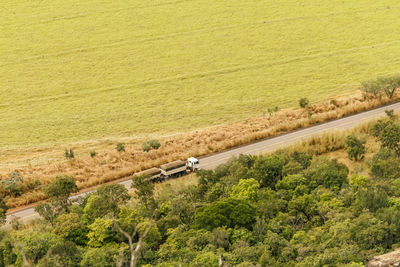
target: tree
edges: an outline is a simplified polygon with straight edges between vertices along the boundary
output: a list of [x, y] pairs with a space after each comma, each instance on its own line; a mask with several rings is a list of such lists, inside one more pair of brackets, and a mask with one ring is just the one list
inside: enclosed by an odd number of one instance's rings
[[384, 249], [386, 248], [390, 248], [392, 244], [392, 232], [388, 224], [381, 221], [376, 218], [370, 213], [367, 212], [362, 214], [357, 218], [353, 219], [354, 226], [349, 229], [353, 240], [358, 243], [361, 248], [368, 249], [376, 249], [380, 247]]
[[378, 138], [381, 143], [382, 146], [390, 149], [394, 151], [398, 155], [400, 155], [400, 125], [397, 123], [389, 123], [383, 129]]
[[229, 236], [230, 236], [229, 231], [225, 228], [227, 227], [218, 227], [213, 230], [209, 238], [209, 242], [218, 248], [222, 248], [226, 250], [228, 249], [230, 245]]
[[87, 235], [89, 229], [82, 223], [80, 218], [78, 214], [74, 213], [66, 213], [58, 216], [55, 220], [55, 224], [53, 230], [54, 233], [60, 236], [66, 240], [68, 240], [82, 246], [86, 245], [88, 240]]
[[54, 225], [55, 221], [55, 220], [57, 217], [58, 216], [64, 212], [64, 208], [63, 210], [62, 207], [56, 203], [49, 203], [44, 202], [37, 204], [34, 209], [38, 214], [51, 224]]
[[68, 207], [70, 204], [69, 196], [73, 193], [77, 192], [78, 188], [73, 177], [71, 176], [58, 176], [55, 180], [46, 187], [44, 191], [46, 196], [49, 200], [45, 203], [41, 203], [36, 206], [35, 209], [36, 212], [43, 217], [53, 225], [56, 217], [62, 213], [68, 212]]
[[113, 221], [112, 219], [96, 218], [94, 222], [93, 223], [89, 225], [89, 233], [87, 234], [89, 241], [88, 240], [88, 245], [92, 247], [100, 247], [104, 245], [109, 242], [113, 238], [114, 234], [112, 231]]
[[307, 185], [308, 183], [307, 179], [302, 175], [300, 174], [292, 174], [294, 175], [290, 175], [286, 176], [281, 180], [277, 183], [276, 188], [277, 190], [281, 189], [284, 190], [293, 191], [298, 187], [302, 185]]
[[55, 180], [46, 187], [44, 191], [47, 198], [51, 200], [57, 200], [61, 201], [64, 207], [66, 207], [68, 203], [68, 199], [71, 194], [74, 193], [78, 192], [78, 188], [76, 184], [73, 176], [57, 176]]
[[[123, 235], [128, 241], [128, 245], [129, 245], [131, 257], [130, 258], [130, 267], [135, 267], [137, 263], [138, 257], [143, 245], [144, 240], [147, 236], [152, 228], [155, 226], [155, 222], [152, 220], [148, 222], [146, 226], [142, 225], [139, 224], [135, 225], [133, 232], [129, 233], [121, 228], [117, 221], [114, 224], [115, 229]], [[139, 236], [136, 243], [134, 242], [136, 237]]]
[[375, 96], [380, 94], [381, 92], [386, 94], [390, 99], [394, 96], [396, 89], [400, 87], [400, 75], [399, 74], [386, 77], [380, 77], [375, 80], [373, 80], [366, 82], [362, 83], [362, 87], [365, 92], [370, 93], [375, 95]]
[[126, 203], [130, 198], [128, 191], [124, 185], [118, 184], [101, 185], [94, 194], [90, 195], [83, 210], [84, 214], [84, 219], [88, 222], [93, 222], [97, 218], [103, 217], [107, 215], [116, 216], [119, 212], [119, 206]]
[[130, 198], [130, 196], [127, 189], [124, 185], [115, 183], [113, 184], [103, 185], [98, 188], [96, 193], [101, 197], [103, 197], [107, 199], [111, 202], [117, 205], [125, 204]]
[[8, 209], [8, 207], [4, 201], [2, 197], [0, 197], [0, 225], [4, 224], [6, 221], [6, 213]]
[[251, 178], [249, 179], [241, 179], [237, 185], [233, 186], [230, 195], [233, 198], [246, 200], [255, 201], [257, 200], [257, 190], [260, 186], [260, 184], [255, 179]]
[[29, 230], [23, 230], [15, 233], [13, 237], [16, 251], [21, 257], [25, 266], [32, 266], [38, 262], [48, 251], [52, 247], [63, 242], [61, 238], [56, 235], [52, 233], [45, 232], [45, 233]]
[[119, 152], [125, 152], [125, 143], [122, 142], [118, 142], [116, 145], [116, 150]]
[[108, 198], [102, 197], [97, 194], [92, 194], [88, 199], [86, 204], [83, 210], [84, 214], [83, 216], [84, 220], [88, 223], [92, 223], [96, 218], [101, 218], [107, 215], [112, 216], [118, 213], [118, 206], [111, 202]]
[[49, 267], [70, 266], [79, 266], [80, 258], [80, 253], [77, 247], [73, 242], [69, 241], [63, 241], [49, 248], [46, 255], [39, 262], [38, 267]]
[[119, 257], [118, 257], [120, 253], [118, 248], [117, 248], [113, 246], [103, 246], [105, 247], [95, 248], [88, 248], [83, 255], [82, 260], [80, 266], [85, 267], [115, 267]]
[[149, 152], [151, 149], [151, 147], [148, 142], [144, 142], [142, 145], [142, 150], [145, 152]]
[[270, 157], [261, 157], [257, 159], [251, 172], [252, 177], [259, 181], [261, 187], [269, 187], [274, 188], [277, 181], [279, 181], [282, 177], [282, 169], [286, 162], [281, 158], [277, 156], [272, 156]]
[[210, 230], [219, 227], [227, 226], [233, 228], [236, 226], [241, 227], [251, 228], [254, 222], [255, 222], [256, 212], [255, 208], [248, 203], [247, 201], [235, 199], [223, 199], [225, 200], [216, 201], [204, 207], [198, 209], [195, 216], [195, 227]]
[[72, 148], [68, 149], [70, 150], [66, 149], [64, 155], [66, 159], [73, 159], [75, 157], [74, 150], [73, 152]]
[[306, 178], [309, 178], [312, 186], [317, 187], [318, 185], [322, 185], [325, 187], [335, 191], [339, 191], [342, 187], [343, 184], [347, 183], [348, 168], [342, 163], [338, 163], [336, 159], [330, 161], [325, 158], [320, 158], [313, 162], [310, 166], [305, 173]]
[[379, 151], [374, 155], [372, 159], [371, 170], [372, 175], [377, 178], [382, 179], [391, 179], [396, 178], [400, 174], [400, 170], [397, 156], [394, 151], [384, 147], [381, 147]]
[[303, 170], [303, 166], [299, 163], [296, 161], [292, 160], [287, 163], [287, 164], [283, 166], [282, 171], [282, 176], [284, 177], [288, 175], [291, 175], [299, 173]]
[[8, 196], [16, 197], [21, 195], [23, 191], [24, 187], [24, 179], [21, 174], [17, 171], [15, 171], [10, 173], [9, 178], [4, 180], [0, 181], [0, 184], [1, 194], [3, 197]]
[[299, 100], [299, 104], [301, 108], [304, 108], [308, 106], [309, 102], [310, 101], [306, 98], [302, 98]]
[[353, 160], [353, 159], [356, 161], [363, 158], [365, 153], [365, 140], [362, 140], [358, 138], [354, 135], [350, 135], [346, 138], [347, 152], [348, 154], [350, 159]]
[[394, 97], [393, 96], [396, 90], [400, 85], [400, 75], [395, 75], [395, 76], [380, 78], [378, 80], [381, 84], [383, 90], [390, 99]]
[[161, 145], [159, 141], [155, 139], [151, 139], [153, 140], [149, 140], [148, 143], [150, 146], [152, 148], [158, 150], [156, 149], [160, 148]]
[[204, 252], [202, 253], [197, 255], [195, 259], [190, 263], [190, 267], [201, 267], [205, 266], [212, 267], [218, 267], [219, 265], [218, 266], [219, 259], [217, 255], [216, 255], [212, 252]]
[[155, 205], [156, 205], [154, 197], [154, 185], [151, 180], [151, 177], [145, 175], [143, 176], [134, 176], [132, 179], [132, 183], [131, 187], [135, 189], [135, 193], [139, 200], [144, 206], [146, 210], [151, 211], [155, 209]]
[[311, 163], [312, 156], [307, 154], [308, 153], [296, 151], [290, 155], [292, 159], [299, 163], [303, 168], [304, 169], [308, 168]]
[[389, 119], [393, 120], [395, 117], [394, 110], [392, 109], [388, 110], [385, 110], [385, 113]]
[[296, 217], [301, 217], [299, 216], [303, 215], [306, 217], [307, 221], [311, 221], [313, 217], [318, 215], [318, 209], [317, 202], [313, 196], [309, 194], [304, 194], [306, 195], [298, 196], [298, 197], [291, 200], [288, 205], [289, 207], [289, 211], [293, 213]]

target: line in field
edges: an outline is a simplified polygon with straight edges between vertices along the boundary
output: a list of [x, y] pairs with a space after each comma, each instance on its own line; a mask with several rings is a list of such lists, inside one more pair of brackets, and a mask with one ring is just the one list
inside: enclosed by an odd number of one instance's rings
[[[69, 20], [78, 18], [87, 17], [100, 14], [107, 14], [112, 13], [137, 9], [151, 8], [177, 4], [188, 2], [198, 1], [200, 0], [177, 0], [179, 1], [174, 1], [152, 5], [142, 5], [127, 7], [123, 8], [111, 9], [105, 11], [91, 12], [83, 13], [69, 16], [59, 17], [58, 17], [51, 19], [42, 20], [35, 23], [29, 24], [32, 25], [38, 25], [43, 24], [50, 23], [63, 20]], [[7, 24], [3, 24], [0, 26], [5, 26], [9, 27], [10, 26], [17, 27], [26, 26], [26, 24], [18, 24], [11, 23]], [[32, 17], [28, 18], [31, 19]]]
[[4, 104], [0, 104], [0, 108], [2, 108], [22, 104], [40, 102], [44, 100], [56, 100], [80, 96], [91, 95], [95, 92], [98, 93], [138, 87], [145, 87], [151, 85], [174, 81], [182, 81], [187, 80], [227, 74], [253, 69], [257, 69], [270, 66], [274, 66], [287, 64], [299, 61], [311, 60], [322, 57], [328, 57], [340, 54], [347, 54], [364, 50], [373, 49], [388, 46], [395, 44], [399, 44], [400, 40], [392, 40], [394, 41], [380, 43], [366, 46], [349, 48], [350, 49], [344, 49], [333, 51], [329, 51], [307, 55], [299, 56], [276, 61], [260, 61], [256, 63], [224, 68], [211, 71], [177, 76], [178, 77], [168, 77], [160, 79], [141, 82], [133, 84], [128, 84], [115, 86], [104, 88], [92, 88], [87, 90], [83, 89], [78, 92], [71, 94], [61, 94], [53, 96], [41, 97], [35, 97], [22, 101]]
[[[351, 14], [360, 13], [383, 10], [387, 10], [386, 6], [385, 8], [379, 8], [371, 9], [360, 11], [352, 11], [323, 14], [318, 15], [302, 16], [289, 18], [285, 18], [273, 20], [266, 20], [255, 22], [232, 25], [224, 26], [218, 26], [210, 28], [202, 28], [194, 30], [178, 32], [150, 37], [146, 37], [141, 39], [132, 40], [126, 39], [108, 43], [103, 45], [68, 49], [62, 50], [58, 52], [54, 53], [36, 55], [29, 57], [24, 58], [17, 61], [12, 62], [6, 62], [0, 65], [0, 67], [11, 65], [22, 64], [28, 61], [45, 59], [47, 58], [63, 56], [71, 54], [80, 53], [84, 53], [102, 49], [117, 47], [137, 43], [143, 43], [147, 42], [163, 40], [177, 37], [181, 36], [190, 35], [197, 33], [206, 33], [237, 28], [242, 27], [254, 25], [261, 25], [266, 26], [275, 23], [320, 17], [325, 17], [338, 15], [345, 14]], [[399, 9], [400, 7], [392, 7], [389, 9]], [[76, 17], [82, 17], [77, 15]]]
[[[68, 20], [86, 17], [91, 16], [95, 16], [101, 14], [106, 14], [137, 9], [151, 8], [177, 4], [189, 2], [199, 2], [199, 0], [181, 0], [177, 1], [174, 1], [152, 5], [143, 5], [121, 8], [113, 9], [105, 11], [91, 12], [61, 17], [39, 21], [35, 23], [29, 25], [36, 25], [50, 23], [62, 20]], [[319, 17], [323, 17], [339, 15], [348, 14], [355, 14], [376, 11], [380, 11], [387, 10], [396, 9], [400, 8], [399, 6], [379, 6], [381, 7], [376, 7], [368, 9], [337, 12], [314, 15], [293, 17], [273, 20], [265, 21], [265, 23], [271, 23], [289, 21], [300, 19], [305, 19]], [[10, 23], [8, 24], [3, 24], [0, 26], [7, 27], [12, 26], [17, 27], [26, 26], [26, 24], [16, 24]]]

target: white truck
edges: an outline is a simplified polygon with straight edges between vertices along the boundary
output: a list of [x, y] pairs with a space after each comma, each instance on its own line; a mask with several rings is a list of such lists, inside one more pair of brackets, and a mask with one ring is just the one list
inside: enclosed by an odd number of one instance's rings
[[179, 177], [187, 174], [188, 173], [197, 171], [200, 167], [200, 163], [198, 159], [193, 157], [189, 157], [186, 162], [181, 160], [177, 160], [172, 162], [161, 165], [160, 168], [153, 168], [134, 174], [134, 176], [150, 176], [153, 182], [161, 181], [170, 178]]

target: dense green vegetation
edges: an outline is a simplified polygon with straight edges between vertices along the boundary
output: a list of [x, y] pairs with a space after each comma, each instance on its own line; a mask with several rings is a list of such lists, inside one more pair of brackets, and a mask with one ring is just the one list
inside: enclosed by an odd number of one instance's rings
[[[57, 177], [45, 190], [49, 201], [35, 207], [43, 218], [25, 226], [16, 220], [11, 223], [12, 229], [0, 233], [0, 266], [211, 266], [258, 266], [361, 266], [372, 256], [400, 246], [400, 178], [398, 134], [400, 123], [394, 118], [377, 121], [372, 128], [372, 133], [380, 141], [381, 147], [370, 163], [370, 175], [359, 173], [350, 174], [346, 166], [334, 159], [330, 160], [322, 156], [313, 157], [301, 151], [292, 153], [281, 151], [265, 156], [239, 156], [213, 170], [202, 170], [197, 173], [198, 184], [178, 190], [168, 188], [155, 195], [154, 186], [147, 177], [134, 177], [132, 183], [135, 192], [133, 198], [122, 185], [113, 184], [100, 187], [97, 191], [73, 203], [67, 197], [77, 189], [72, 177], [64, 176]], [[352, 134], [348, 139], [349, 156], [356, 160], [362, 160], [358, 152], [363, 143]], [[5, 207], [1, 204], [0, 211], [5, 211]]]
[[274, 106], [282, 108], [298, 106], [297, 100], [306, 95], [311, 102], [342, 94], [355, 93], [360, 81], [399, 71], [400, 27], [398, 0], [347, 0], [309, 0], [295, 1], [251, 0], [227, 2], [210, 0], [104, 1], [97, 0], [59, 1], [2, 0], [0, 12], [0, 148], [30, 145], [63, 143], [115, 136], [127, 136], [154, 133], [177, 132], [229, 122], [261, 114]]

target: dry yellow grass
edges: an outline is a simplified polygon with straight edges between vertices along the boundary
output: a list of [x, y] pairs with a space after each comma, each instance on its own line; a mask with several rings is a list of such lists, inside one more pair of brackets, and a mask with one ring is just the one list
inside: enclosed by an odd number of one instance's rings
[[[142, 152], [140, 143], [128, 142], [126, 152], [116, 152], [114, 143], [104, 150], [98, 150], [99, 154], [94, 158], [80, 155], [80, 149], [76, 150], [78, 157], [72, 160], [59, 160], [36, 166], [30, 166], [17, 169], [25, 179], [26, 184], [38, 178], [45, 185], [56, 176], [63, 174], [75, 176], [78, 186], [82, 189], [132, 175], [135, 172], [178, 159], [184, 159], [190, 156], [200, 156], [219, 151], [293, 130], [369, 109], [400, 99], [398, 94], [394, 99], [380, 98], [371, 98], [361, 95], [353, 97], [333, 100], [311, 106], [306, 109], [286, 110], [273, 114], [245, 120], [235, 123], [164, 138], [160, 140], [162, 145], [160, 149], [147, 152]], [[341, 149], [344, 145], [344, 134], [327, 134], [314, 138], [309, 141], [315, 155]], [[44, 196], [41, 191], [27, 192], [17, 198], [6, 197], [7, 204], [11, 207], [17, 207], [41, 200]], [[0, 177], [2, 179], [7, 178], [9, 173], [3, 172]], [[310, 119], [308, 115], [310, 111], [313, 115]], [[58, 152], [62, 155], [62, 151]]]

